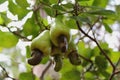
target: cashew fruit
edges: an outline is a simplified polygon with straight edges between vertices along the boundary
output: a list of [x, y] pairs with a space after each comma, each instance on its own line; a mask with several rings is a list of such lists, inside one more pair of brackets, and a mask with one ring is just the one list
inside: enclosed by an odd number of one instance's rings
[[45, 30], [39, 34], [36, 38], [32, 40], [31, 46], [32, 56], [31, 54], [32, 57], [28, 59], [28, 63], [31, 65], [35, 65], [40, 64], [38, 63], [42, 60], [43, 56], [48, 56], [51, 52], [51, 47], [52, 49], [50, 37], [49, 30]]
[[57, 47], [53, 45], [52, 47], [52, 51], [50, 55], [52, 56], [55, 62], [55, 65], [54, 70], [57, 72], [61, 70], [62, 66], [62, 61], [63, 55], [60, 49]]
[[68, 57], [71, 64], [76, 65], [80, 65], [81, 63], [81, 61], [78, 53], [75, 49], [75, 51], [73, 51], [70, 53], [69, 53]]
[[61, 25], [54, 25], [56, 26], [52, 26], [50, 29], [50, 37], [53, 44], [57, 47], [59, 47], [62, 52], [66, 52], [68, 48], [68, 44], [70, 41], [71, 37], [70, 33], [70, 29], [66, 27], [63, 25], [59, 26]]
[[62, 63], [63, 65], [62, 60], [62, 59], [61, 55], [57, 54], [58, 55], [54, 55], [55, 66], [54, 69], [56, 72], [60, 71], [62, 68]]
[[74, 40], [71, 40], [71, 41], [68, 46], [70, 46], [68, 48], [68, 52], [64, 55], [69, 58], [70, 63], [74, 65], [80, 65], [81, 63], [81, 61], [78, 53], [77, 48], [74, 42]]
[[41, 33], [40, 34], [40, 35], [36, 37], [36, 38], [32, 40], [31, 46], [31, 50], [37, 49], [41, 51], [42, 52], [44, 56], [48, 56], [51, 52], [52, 45], [51, 47], [52, 44], [51, 43], [50, 37], [49, 30], [45, 30]]
[[40, 50], [34, 49], [36, 50], [33, 50], [31, 55], [32, 57], [28, 59], [28, 63], [31, 65], [35, 65], [39, 64], [42, 59], [43, 55], [42, 52], [38, 51]]

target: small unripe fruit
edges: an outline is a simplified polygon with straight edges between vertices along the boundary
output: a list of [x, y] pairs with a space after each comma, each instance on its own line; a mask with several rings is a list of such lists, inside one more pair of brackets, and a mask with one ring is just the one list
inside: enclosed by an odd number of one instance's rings
[[70, 64], [76, 65], [80, 65], [81, 63], [81, 61], [78, 53], [75, 49], [75, 51], [73, 51], [70, 53], [69, 53], [68, 57], [70, 62], [72, 63]]
[[57, 26], [52, 26], [50, 30], [50, 37], [52, 42], [55, 46], [60, 48], [62, 52], [66, 52], [68, 48], [68, 44], [70, 41], [71, 37], [70, 33], [70, 29], [62, 25], [61, 26], [59, 25], [55, 25]]
[[62, 64], [62, 59], [61, 55], [57, 54], [59, 55], [55, 55], [54, 57], [55, 65], [54, 70], [57, 72], [61, 70], [62, 66], [63, 62]]
[[54, 58], [55, 64], [54, 70], [57, 72], [61, 70], [62, 66], [62, 61], [63, 55], [60, 49], [57, 47], [53, 45], [52, 47], [52, 51], [50, 55]]
[[68, 52], [64, 55], [70, 59], [68, 60], [72, 63], [70, 64], [76, 65], [80, 65], [81, 63], [81, 62], [77, 49], [75, 44], [73, 40], [69, 43]]

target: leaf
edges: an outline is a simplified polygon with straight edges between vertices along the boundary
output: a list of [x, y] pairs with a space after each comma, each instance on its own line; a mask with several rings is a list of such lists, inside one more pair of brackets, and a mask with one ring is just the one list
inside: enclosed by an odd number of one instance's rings
[[73, 8], [74, 5], [73, 4], [69, 2], [70, 3], [62, 4], [62, 6], [67, 9]]
[[110, 16], [115, 15], [115, 12], [111, 10], [107, 10], [101, 9], [99, 10], [95, 10], [88, 12], [87, 13], [95, 15], [101, 15]]
[[118, 61], [120, 57], [120, 52], [111, 52], [111, 56], [110, 57], [113, 63], [114, 61], [114, 63], [118, 62]]
[[0, 4], [4, 3], [4, 2], [8, 0], [0, 0]]
[[50, 0], [49, 1], [51, 4], [55, 4], [59, 1], [57, 0]]
[[1, 16], [0, 14], [0, 25], [3, 25], [4, 23], [4, 21], [2, 17]]
[[68, 20], [67, 20], [64, 22], [66, 26], [67, 26], [72, 29], [78, 29], [78, 28], [74, 19], [70, 19]]
[[[74, 69], [73, 69], [69, 71], [64, 73], [63, 75], [62, 73], [62, 77], [61, 80], [80, 80], [80, 72], [78, 70]], [[69, 68], [69, 67], [68, 66], [68, 68]]]
[[33, 72], [24, 72], [19, 75], [19, 80], [35, 80], [35, 76], [31, 73]]
[[9, 32], [4, 32], [0, 31], [0, 46], [3, 47], [8, 48], [12, 47], [16, 45], [18, 41], [18, 38], [16, 36]]
[[57, 10], [64, 11], [66, 10], [60, 5], [53, 5], [52, 8]]
[[106, 80], [110, 77], [110, 73], [109, 73], [106, 71], [100, 71], [100, 72], [106, 79], [104, 80]]
[[105, 8], [107, 5], [109, 1], [110, 0], [94, 0], [92, 7], [93, 6], [97, 6], [98, 7]]
[[91, 1], [89, 0], [76, 0], [79, 1]]
[[65, 74], [67, 72], [72, 70], [75, 66], [74, 66], [70, 63], [68, 59], [63, 59], [63, 63], [64, 61], [63, 66], [63, 68], [59, 71], [63, 74]]
[[32, 17], [27, 20], [23, 27], [23, 31], [25, 35], [25, 36], [29, 36], [32, 35], [34, 37], [38, 35], [40, 28], [39, 29], [38, 25], [35, 24], [35, 16], [33, 15]]
[[26, 46], [26, 57], [29, 58], [31, 57], [31, 51], [30, 46]]
[[7, 16], [7, 14], [8, 13], [4, 12], [0, 14], [2, 15], [1, 16], [4, 21], [5, 26], [6, 25], [10, 22], [11, 22], [11, 18], [10, 20]]
[[104, 26], [106, 31], [109, 31], [107, 32], [112, 33], [112, 29], [110, 28], [108, 24], [104, 23], [103, 24]]
[[28, 0], [16, 0], [16, 2], [20, 7], [24, 8], [29, 7], [29, 5], [27, 1]]
[[120, 24], [120, 5], [116, 5], [115, 8], [117, 16], [116, 18]]
[[82, 6], [91, 6], [92, 5], [94, 0], [79, 0], [79, 4]]
[[15, 15], [18, 15], [18, 18], [21, 19], [24, 17], [25, 17], [25, 15], [30, 11], [24, 8], [22, 8], [14, 3], [13, 2], [12, 0], [9, 0], [9, 6], [8, 4], [9, 11]]
[[56, 16], [55, 15], [55, 10], [49, 7], [46, 7], [45, 5], [44, 9], [47, 14], [52, 17]]
[[95, 80], [95, 75], [94, 74], [90, 72], [86, 72], [84, 76], [85, 76], [85, 80]]
[[89, 17], [83, 16], [72, 16], [71, 18], [76, 20], [77, 21], [82, 22], [91, 23], [89, 19], [87, 18]]
[[108, 65], [107, 64], [106, 58], [104, 56], [98, 55], [100, 56], [96, 56], [95, 59], [95, 63], [99, 70], [101, 71], [102, 69], [102, 71], [106, 69]]

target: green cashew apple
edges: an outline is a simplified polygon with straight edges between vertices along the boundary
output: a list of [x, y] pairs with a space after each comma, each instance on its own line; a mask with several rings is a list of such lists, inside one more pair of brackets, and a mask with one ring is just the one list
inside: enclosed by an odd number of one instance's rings
[[68, 48], [68, 44], [70, 41], [71, 40], [70, 29], [66, 27], [63, 25], [54, 25], [56, 26], [52, 26], [50, 29], [50, 37], [53, 44], [57, 47], [59, 47], [62, 52], [66, 52]]
[[[35, 66], [37, 64], [42, 60], [43, 56], [48, 56], [51, 52], [51, 47], [52, 49], [50, 37], [49, 30], [44, 30], [41, 34], [40, 32], [40, 36], [39, 34], [34, 40], [33, 38], [31, 45], [31, 49], [33, 52], [31, 56], [33, 57], [29, 59], [28, 58], [28, 62], [30, 65], [34, 65], [33, 62], [36, 63]], [[36, 62], [34, 62], [35, 60]], [[36, 60], [36, 58], [37, 58], [37, 59]], [[39, 58], [41, 59], [38, 59]], [[39, 61], [37, 61], [37, 60], [38, 60]]]
[[54, 55], [55, 66], [54, 69], [56, 72], [60, 71], [62, 67], [63, 63], [62, 64], [62, 59], [61, 55], [57, 54], [58, 55]]
[[80, 65], [81, 63], [81, 62], [77, 49], [75, 44], [73, 40], [69, 43], [68, 47], [69, 45], [68, 50], [68, 52], [64, 55], [69, 58], [70, 63], [74, 65]]

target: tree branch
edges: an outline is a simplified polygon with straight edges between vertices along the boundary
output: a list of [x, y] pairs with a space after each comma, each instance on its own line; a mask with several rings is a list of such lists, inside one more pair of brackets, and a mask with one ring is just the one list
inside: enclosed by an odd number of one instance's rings
[[10, 31], [12, 30], [8, 27], [5, 28], [8, 28], [9, 32], [10, 32], [22, 39], [26, 41], [31, 41], [31, 39], [29, 39], [24, 36], [23, 36], [16, 31]]
[[5, 77], [8, 78], [9, 78], [13, 80], [18, 80], [14, 78], [9, 76], [5, 68], [0, 64], [0, 66], [5, 73]]
[[109, 79], [110, 80], [112, 80], [115, 75], [120, 73], [120, 71], [119, 71], [112, 73], [112, 74]]
[[93, 61], [87, 58], [86, 58], [83, 56], [79, 54], [80, 57], [87, 61], [91, 63], [92, 64], [88, 67], [90, 68], [87, 68], [86, 72], [90, 70], [91, 69], [93, 65]]
[[[99, 49], [108, 61], [112, 67], [113, 69], [113, 73], [114, 73], [116, 68], [112, 61], [111, 60], [106, 54], [97, 41], [94, 34], [93, 33], [94, 38], [93, 38], [89, 35], [83, 31], [79, 23], [80, 22], [76, 20], [76, 23], [78, 28], [82, 33], [93, 41], [95, 42]], [[77, 11], [78, 7], [77, 9], [78, 5], [78, 3], [76, 2], [74, 7], [76, 8], [74, 8], [75, 12], [75, 16], [78, 16], [78, 11], [77, 13], [78, 9]], [[96, 23], [92, 24], [95, 25], [95, 24]], [[97, 21], [98, 23], [98, 20]]]
[[40, 80], [44, 80], [44, 76], [45, 74], [52, 64], [52, 59], [50, 59], [47, 65], [43, 71], [40, 77]]

